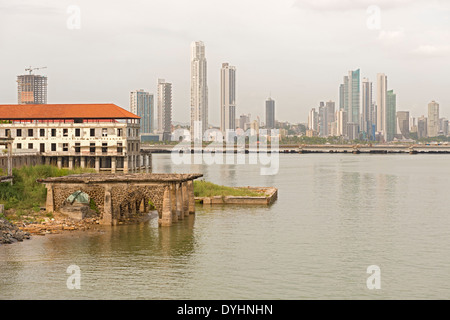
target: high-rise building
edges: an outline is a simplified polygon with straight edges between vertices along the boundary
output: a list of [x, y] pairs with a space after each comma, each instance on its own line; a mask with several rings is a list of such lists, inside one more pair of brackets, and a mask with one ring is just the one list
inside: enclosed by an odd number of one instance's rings
[[410, 115], [409, 111], [398, 111], [397, 114], [397, 134], [401, 136], [401, 138], [409, 138], [410, 132]]
[[145, 134], [152, 133], [154, 126], [153, 122], [154, 122], [153, 116], [154, 112], [154, 100], [153, 95], [141, 89], [139, 90], [135, 90], [130, 93], [130, 112], [140, 117], [140, 130], [141, 134]]
[[425, 138], [428, 136], [427, 129], [427, 118], [423, 116], [422, 116], [418, 118], [417, 125], [417, 130], [418, 138], [420, 139]]
[[158, 127], [157, 129], [159, 134], [162, 134], [163, 141], [170, 141], [171, 137], [172, 125], [172, 83], [168, 83], [163, 79], [158, 79], [157, 99], [157, 119]]
[[444, 118], [440, 118], [440, 126], [439, 135], [449, 136], [448, 135], [448, 123], [449, 123], [448, 119]]
[[340, 136], [347, 136], [347, 125], [348, 121], [347, 116], [347, 112], [343, 109], [341, 109], [336, 112], [336, 117], [337, 135]]
[[202, 41], [198, 41], [191, 44], [191, 106], [191, 125], [190, 129], [191, 133], [191, 139], [196, 140], [202, 140], [203, 134], [208, 128], [208, 97], [207, 74], [207, 61], [205, 55], [205, 46]]
[[377, 124], [376, 131], [380, 133], [380, 134], [384, 134], [385, 128], [385, 123], [386, 119], [385, 112], [386, 107], [387, 89], [387, 77], [384, 73], [380, 73], [378, 74], [377, 75]]
[[428, 118], [427, 127], [428, 137], [434, 137], [438, 136], [439, 130], [439, 104], [433, 100], [433, 101], [428, 104]]
[[314, 132], [318, 132], [319, 120], [319, 115], [315, 108], [312, 108], [310, 112], [309, 111], [308, 122], [308, 129], [314, 131]]
[[266, 123], [265, 125], [266, 129], [275, 129], [275, 102], [273, 99], [269, 98], [268, 98], [265, 103], [265, 109]]
[[236, 118], [236, 68], [233, 66], [231, 66], [227, 63], [223, 63], [221, 70], [221, 94], [220, 98], [221, 126], [221, 131], [225, 134], [226, 130], [236, 130], [235, 116]]
[[31, 74], [30, 70], [30, 74], [22, 75], [17, 76], [18, 90], [18, 104], [47, 104], [47, 76], [44, 76]]
[[348, 76], [344, 76], [344, 82], [340, 88], [340, 101], [343, 100], [343, 108], [347, 113], [349, 122], [354, 123], [359, 125], [360, 119], [360, 69], [356, 69], [358, 70], [348, 72]]
[[366, 139], [373, 140], [372, 126], [373, 122], [373, 110], [374, 104], [373, 106], [372, 89], [372, 83], [366, 77], [362, 81], [362, 113], [361, 130], [365, 136]]
[[239, 120], [239, 128], [240, 128], [245, 131], [246, 129], [246, 124], [249, 123], [250, 123], [250, 119], [251, 115], [250, 114], [244, 115], [246, 114], [241, 114]]
[[393, 140], [396, 133], [397, 124], [396, 117], [396, 94], [392, 91], [394, 90], [390, 90], [388, 91], [387, 92], [386, 100], [385, 117], [385, 123], [384, 138], [386, 142], [392, 141]]

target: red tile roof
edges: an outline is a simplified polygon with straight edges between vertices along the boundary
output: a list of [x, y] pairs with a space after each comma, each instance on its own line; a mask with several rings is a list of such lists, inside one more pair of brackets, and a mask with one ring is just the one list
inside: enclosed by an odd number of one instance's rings
[[5, 120], [13, 120], [18, 119], [22, 120], [33, 119], [73, 119], [77, 118], [86, 119], [141, 119], [138, 116], [114, 104], [106, 103], [108, 104], [26, 104], [4, 105], [0, 105], [0, 119]]

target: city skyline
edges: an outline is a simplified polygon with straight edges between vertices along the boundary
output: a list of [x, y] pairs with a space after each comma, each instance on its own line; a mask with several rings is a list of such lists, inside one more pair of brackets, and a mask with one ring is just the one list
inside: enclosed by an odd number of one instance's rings
[[[370, 3], [381, 7], [381, 28], [376, 30], [367, 28], [367, 2], [361, 1], [351, 5], [342, 4], [325, 6], [323, 2], [269, 1], [263, 4], [250, 1], [245, 3], [231, 2], [225, 11], [232, 14], [237, 23], [230, 26], [225, 14], [213, 5], [204, 1], [197, 1], [191, 6], [183, 2], [157, 3], [152, 11], [169, 12], [177, 4], [181, 13], [157, 16], [150, 22], [144, 21], [144, 13], [151, 8], [147, 5], [118, 9], [114, 2], [92, 4], [86, 1], [80, 1], [81, 25], [79, 29], [68, 29], [66, 6], [56, 1], [48, 1], [45, 5], [26, 1], [17, 4], [12, 2], [1, 3], [0, 23], [3, 28], [0, 37], [3, 46], [17, 49], [18, 55], [3, 49], [2, 56], [9, 62], [2, 67], [0, 100], [4, 103], [16, 102], [15, 83], [10, 83], [27, 65], [47, 66], [46, 74], [49, 78], [49, 103], [111, 101], [127, 107], [128, 93], [136, 88], [149, 87], [160, 77], [170, 79], [177, 89], [174, 93], [173, 121], [182, 122], [189, 117], [189, 58], [186, 53], [192, 40], [201, 39], [208, 46], [209, 112], [210, 122], [218, 126], [220, 122], [219, 106], [220, 96], [220, 64], [229, 59], [239, 70], [238, 101], [239, 111], [263, 117], [265, 99], [270, 91], [277, 101], [277, 119], [306, 122], [306, 113], [320, 101], [338, 101], [337, 83], [341, 82], [343, 71], [361, 69], [364, 75], [375, 82], [377, 72], [384, 72], [390, 76], [390, 85], [398, 95], [397, 108], [419, 116], [432, 99], [440, 102], [443, 116], [450, 117], [445, 107], [450, 104], [450, 98], [446, 92], [450, 82], [445, 73], [449, 55], [448, 45], [450, 37], [448, 23], [449, 4], [435, 1], [395, 1], [388, 6], [385, 2], [375, 0]], [[131, 40], [144, 35], [150, 40], [129, 46]], [[269, 16], [273, 22], [270, 27], [263, 23]], [[245, 20], [250, 10], [256, 10], [256, 14]], [[83, 47], [90, 47], [89, 54], [79, 50]], [[33, 26], [33, 37], [29, 37], [29, 26]], [[283, 52], [283, 60], [277, 59], [279, 52]], [[107, 12], [98, 21], [99, 12]], [[7, 29], [14, 29], [14, 33], [6, 33]], [[119, 25], [112, 21], [122, 21]], [[27, 43], [21, 41], [25, 36]], [[30, 46], [36, 49], [29, 51]]]

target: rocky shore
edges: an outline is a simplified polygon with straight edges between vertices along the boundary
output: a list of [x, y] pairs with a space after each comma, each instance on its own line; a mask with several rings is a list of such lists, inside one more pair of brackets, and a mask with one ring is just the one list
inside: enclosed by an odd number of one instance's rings
[[30, 233], [27, 232], [20, 229], [15, 225], [4, 219], [0, 219], [0, 245], [3, 244], [10, 244], [15, 242], [22, 241], [25, 239], [30, 239]]

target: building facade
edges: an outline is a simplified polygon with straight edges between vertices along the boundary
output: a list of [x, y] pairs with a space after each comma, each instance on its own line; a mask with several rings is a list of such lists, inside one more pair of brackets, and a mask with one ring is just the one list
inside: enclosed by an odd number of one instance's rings
[[167, 82], [163, 79], [158, 79], [158, 88], [157, 119], [158, 127], [157, 129], [159, 134], [162, 135], [162, 141], [171, 141], [172, 123], [172, 84]]
[[265, 103], [265, 119], [266, 121], [265, 125], [266, 129], [275, 129], [275, 102], [273, 99], [269, 98], [268, 98]]
[[9, 136], [13, 138], [13, 153], [21, 154], [25, 152], [38, 153], [44, 163], [63, 167], [72, 168], [77, 166], [83, 168], [93, 168], [97, 171], [122, 172], [126, 173], [149, 169], [151, 160], [148, 154], [141, 152], [140, 147], [140, 117], [113, 104], [52, 104], [48, 105], [0, 105], [0, 136], [5, 137]]
[[141, 89], [130, 92], [130, 112], [140, 117], [140, 130], [141, 134], [148, 134], [153, 132], [154, 126], [154, 98], [152, 94]]
[[47, 77], [45, 76], [30, 74], [25, 75], [20, 75], [17, 77], [18, 91], [18, 104], [47, 104]]
[[235, 118], [236, 120], [236, 68], [233, 66], [231, 66], [227, 63], [223, 63], [222, 66], [220, 75], [221, 75], [220, 83], [221, 87], [220, 102], [221, 124], [220, 129], [225, 136], [226, 130], [231, 130], [235, 131], [236, 127]]
[[440, 129], [439, 112], [439, 105], [436, 101], [431, 101], [428, 105], [428, 118], [427, 127], [428, 137], [437, 137]]
[[205, 55], [205, 46], [202, 41], [192, 42], [191, 49], [191, 77], [190, 81], [191, 87], [191, 121], [190, 125], [191, 137], [192, 140], [203, 140], [203, 134], [208, 128], [208, 97], [207, 74], [207, 61]]

